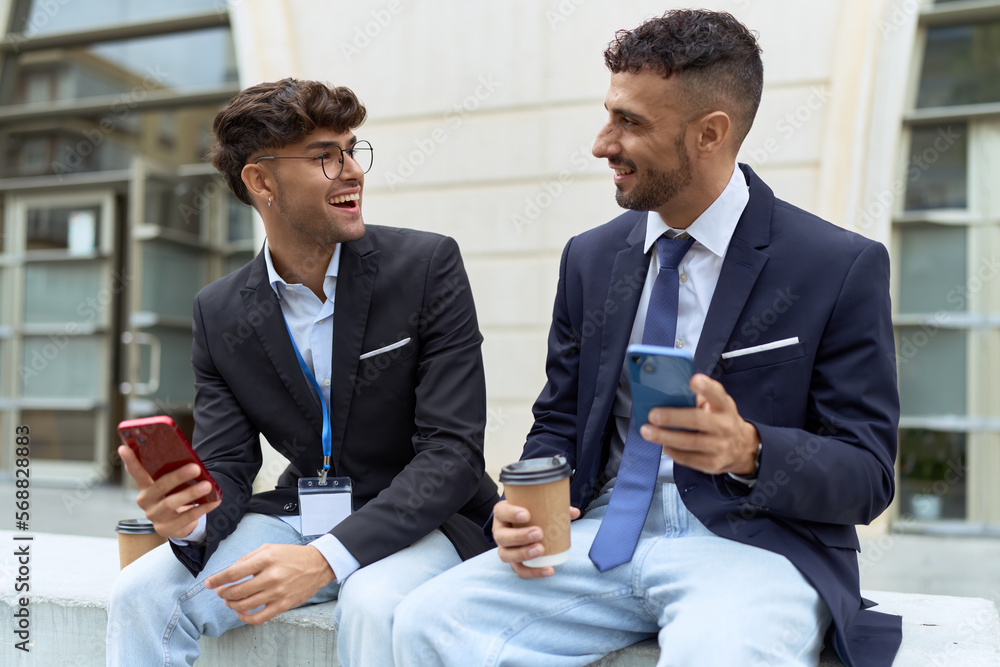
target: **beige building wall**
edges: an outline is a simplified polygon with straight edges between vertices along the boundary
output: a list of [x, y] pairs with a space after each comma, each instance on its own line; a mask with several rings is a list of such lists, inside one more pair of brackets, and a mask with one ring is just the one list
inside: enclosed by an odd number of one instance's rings
[[[365, 217], [368, 223], [414, 227], [452, 235], [460, 243], [472, 282], [485, 342], [490, 418], [487, 437], [488, 470], [495, 474], [504, 463], [517, 459], [531, 423], [530, 406], [543, 385], [547, 333], [561, 249], [571, 236], [618, 215], [608, 168], [590, 155], [590, 145], [604, 118], [603, 101], [609, 79], [601, 53], [617, 29], [631, 27], [680, 3], [517, 0], [487, 3], [440, 0], [331, 3], [320, 0], [245, 0], [230, 5], [243, 85], [290, 76], [319, 79], [351, 87], [367, 104], [370, 119], [360, 134], [375, 146], [375, 165], [366, 182]], [[899, 132], [898, 115], [872, 137], [873, 96], [888, 74], [877, 66], [892, 35], [912, 35], [912, 26], [887, 33], [885, 20], [895, 0], [720, 0], [695, 3], [731, 12], [760, 34], [766, 69], [762, 109], [740, 156], [757, 170], [781, 198], [888, 244], [889, 217], [859, 217], [873, 194], [866, 185], [876, 172], [883, 181], [892, 175]]]

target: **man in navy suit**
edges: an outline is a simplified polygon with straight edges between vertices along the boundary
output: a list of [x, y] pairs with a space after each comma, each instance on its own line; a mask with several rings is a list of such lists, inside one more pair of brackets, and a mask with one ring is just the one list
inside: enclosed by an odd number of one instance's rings
[[[570, 240], [563, 253], [549, 341], [546, 385], [533, 408], [535, 419], [521, 458], [564, 456], [575, 470], [571, 485], [573, 526], [570, 559], [557, 567], [528, 567], [523, 562], [545, 554], [527, 510], [502, 501], [494, 509], [492, 533], [499, 550], [479, 555], [410, 593], [395, 613], [395, 660], [402, 665], [584, 665], [613, 650], [658, 634], [661, 666], [815, 665], [826, 640], [849, 665], [889, 666], [900, 643], [900, 618], [872, 612], [860, 595], [855, 524], [871, 522], [893, 499], [898, 402], [889, 298], [889, 262], [885, 247], [782, 202], [736, 155], [759, 107], [764, 72], [755, 36], [729, 14], [678, 9], [617, 35], [604, 55], [612, 77], [605, 104], [609, 116], [592, 149], [613, 168], [617, 202], [630, 212]], [[658, 337], [694, 354], [696, 408], [658, 408], [635, 415], [624, 365], [627, 345]], [[440, 591], [448, 591], [448, 606], [429, 603]]]

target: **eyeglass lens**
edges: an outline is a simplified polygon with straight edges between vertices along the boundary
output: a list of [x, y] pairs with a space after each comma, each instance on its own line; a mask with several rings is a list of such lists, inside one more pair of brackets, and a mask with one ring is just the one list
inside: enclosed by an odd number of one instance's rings
[[369, 171], [373, 163], [373, 151], [371, 145], [368, 141], [363, 140], [355, 143], [352, 147], [345, 149], [335, 146], [328, 146], [322, 157], [322, 164], [324, 173], [328, 179], [335, 180], [339, 177], [343, 169], [344, 160], [343, 153], [354, 159], [365, 174]]

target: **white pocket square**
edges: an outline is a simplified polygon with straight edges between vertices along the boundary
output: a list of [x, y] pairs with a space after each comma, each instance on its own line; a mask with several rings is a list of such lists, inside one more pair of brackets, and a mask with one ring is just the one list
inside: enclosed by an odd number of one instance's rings
[[407, 344], [411, 341], [410, 336], [397, 342], [363, 354], [358, 358], [362, 360], [399, 348]]
[[799, 343], [798, 337], [794, 337], [746, 348], [734, 350], [722, 354], [720, 359], [728, 359], [766, 351], [794, 345]]

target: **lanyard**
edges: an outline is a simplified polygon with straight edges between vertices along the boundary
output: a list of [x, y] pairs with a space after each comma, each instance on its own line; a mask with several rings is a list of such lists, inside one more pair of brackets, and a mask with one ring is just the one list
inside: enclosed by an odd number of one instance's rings
[[286, 320], [286, 327], [300, 367], [318, 395], [322, 405], [322, 412], [323, 422], [322, 431], [323, 469], [317, 472], [322, 484], [326, 482], [327, 473], [330, 469], [330, 460], [332, 449], [332, 437], [329, 419], [329, 406], [326, 398], [317, 380], [305, 361], [298, 349]]

